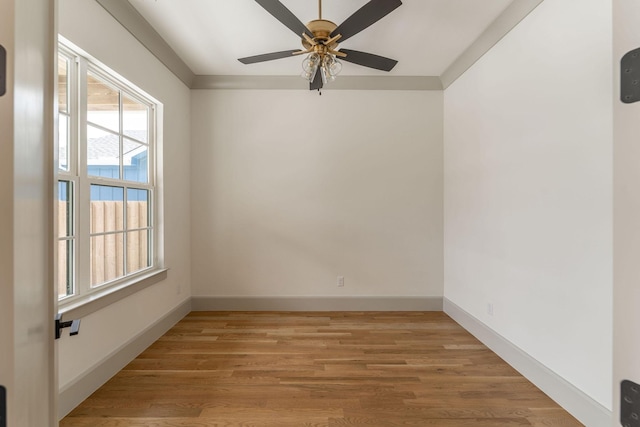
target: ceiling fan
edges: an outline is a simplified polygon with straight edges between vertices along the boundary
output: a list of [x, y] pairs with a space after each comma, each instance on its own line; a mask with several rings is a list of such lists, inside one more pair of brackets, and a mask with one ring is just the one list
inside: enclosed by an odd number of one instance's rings
[[247, 57], [238, 60], [244, 64], [250, 64], [290, 57], [296, 55], [309, 54], [303, 62], [303, 71], [302, 76], [310, 82], [310, 90], [320, 90], [324, 84], [335, 80], [341, 69], [342, 65], [338, 58], [344, 61], [371, 68], [390, 72], [397, 63], [395, 60], [369, 53], [354, 50], [342, 49], [338, 50], [338, 45], [383, 18], [402, 4], [401, 0], [371, 0], [345, 20], [340, 26], [322, 18], [322, 0], [318, 0], [319, 18], [311, 21], [306, 26], [278, 0], [254, 0], [262, 7], [297, 35], [301, 37], [303, 49], [281, 51]]

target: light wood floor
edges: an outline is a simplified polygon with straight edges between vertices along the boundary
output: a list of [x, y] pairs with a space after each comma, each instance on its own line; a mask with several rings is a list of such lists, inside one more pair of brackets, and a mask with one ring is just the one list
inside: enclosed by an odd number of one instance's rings
[[65, 418], [59, 426], [142, 426], [147, 427], [256, 426], [435, 426], [450, 427], [551, 426], [582, 426], [576, 420], [442, 312], [408, 313], [338, 313], [192, 312]]

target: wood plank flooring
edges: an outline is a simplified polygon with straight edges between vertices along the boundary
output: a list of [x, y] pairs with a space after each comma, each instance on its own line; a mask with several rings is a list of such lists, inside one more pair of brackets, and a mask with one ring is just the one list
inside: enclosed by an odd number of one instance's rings
[[442, 312], [350, 312], [346, 313], [192, 312], [60, 422], [61, 427], [116, 427], [303, 426], [438, 426], [444, 427], [581, 426], [575, 419]]

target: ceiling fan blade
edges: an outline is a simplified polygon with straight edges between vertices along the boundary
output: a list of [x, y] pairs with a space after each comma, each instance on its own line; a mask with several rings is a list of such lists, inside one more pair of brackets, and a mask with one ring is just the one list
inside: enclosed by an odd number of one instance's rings
[[341, 34], [340, 43], [341, 43], [373, 24], [397, 8], [402, 4], [401, 0], [371, 0], [348, 18], [331, 33], [331, 37]]
[[313, 38], [313, 34], [308, 29], [297, 17], [278, 0], [254, 0], [273, 16], [297, 35], [298, 37], [302, 37], [302, 34], [305, 33]]
[[241, 58], [237, 59], [244, 64], [250, 64], [268, 61], [289, 57], [293, 56], [294, 52], [298, 52], [300, 50], [286, 50], [288, 51], [283, 51], [264, 54], [253, 56]]
[[313, 80], [310, 84], [310, 90], [317, 90], [322, 89], [323, 85], [323, 83], [320, 66], [318, 68], [315, 75]]
[[369, 53], [346, 49], [340, 49], [340, 52], [345, 53], [347, 56], [339, 58], [340, 60], [353, 63], [359, 65], [384, 71], [391, 71], [397, 63], [398, 61], [388, 58]]

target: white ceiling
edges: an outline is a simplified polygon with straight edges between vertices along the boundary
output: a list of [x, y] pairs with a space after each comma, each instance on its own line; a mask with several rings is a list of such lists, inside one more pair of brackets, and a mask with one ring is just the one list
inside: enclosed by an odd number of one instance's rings
[[[154, 28], [196, 75], [279, 75], [283, 76], [300, 74], [301, 57], [295, 57], [249, 65], [242, 65], [237, 58], [278, 51], [301, 48], [300, 39], [253, 0], [128, 0]], [[398, 65], [389, 73], [348, 63], [344, 64], [342, 75], [367, 76], [391, 75], [400, 76], [440, 76], [511, 3], [519, 0], [404, 0], [403, 5], [372, 26], [346, 41], [341, 47], [382, 55], [399, 61]], [[323, 0], [323, 18], [339, 24], [369, 0]], [[318, 0], [280, 0], [304, 23], [318, 18]]]

